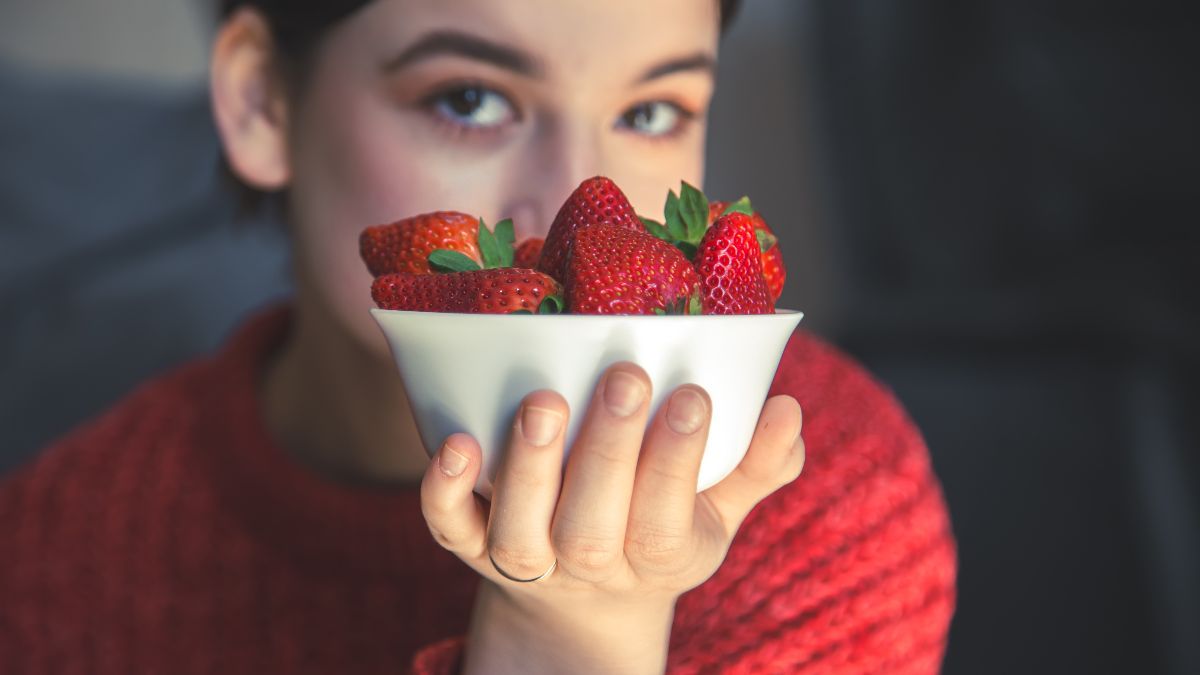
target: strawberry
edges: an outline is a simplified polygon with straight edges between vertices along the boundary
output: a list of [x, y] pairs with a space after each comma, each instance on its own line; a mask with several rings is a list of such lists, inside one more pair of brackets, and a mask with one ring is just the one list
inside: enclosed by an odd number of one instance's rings
[[782, 254], [777, 242], [777, 238], [760, 214], [751, 208], [748, 198], [744, 197], [736, 202], [715, 201], [710, 203], [708, 220], [710, 225], [721, 215], [729, 211], [735, 210], [751, 216], [760, 246], [764, 276], [773, 302], [778, 301], [786, 279], [786, 270], [783, 263]]
[[419, 274], [430, 274], [428, 257], [435, 250], [441, 249], [457, 251], [478, 263], [482, 261], [477, 239], [479, 220], [463, 213], [451, 211], [440, 211], [407, 218], [390, 224], [368, 227], [360, 234], [360, 254], [372, 275], [377, 276], [390, 273], [403, 272]]
[[762, 270], [761, 252], [752, 217], [741, 212], [733, 212], [719, 217], [706, 232], [698, 247], [695, 262], [700, 278], [705, 314], [758, 314], [773, 313], [774, 307]]
[[561, 308], [561, 286], [553, 279], [543, 273], [531, 269], [509, 268], [498, 268], [436, 274], [395, 273], [377, 277], [372, 286], [372, 296], [379, 308], [393, 310], [499, 314], [516, 313], [557, 313]]
[[473, 271], [481, 269], [512, 268], [514, 264], [514, 227], [511, 219], [506, 219], [496, 224], [494, 231], [488, 228], [483, 219], [477, 220], [476, 239], [481, 260], [474, 259], [458, 251], [449, 249], [438, 249], [428, 254], [428, 266], [432, 272], [456, 272]]
[[537, 268], [559, 280], [564, 279], [568, 251], [572, 244], [573, 235], [579, 228], [600, 223], [604, 223], [634, 231], [644, 230], [627, 198], [610, 179], [600, 176], [596, 176], [583, 181], [572, 193], [559, 210], [547, 234]]
[[516, 267], [527, 268], [536, 268], [544, 243], [544, 239], [537, 237], [531, 237], [522, 241], [515, 249], [513, 265]]
[[700, 313], [699, 279], [694, 268], [678, 249], [644, 232], [614, 224], [601, 223], [578, 228], [573, 233], [573, 242], [566, 259], [565, 291], [569, 312], [579, 314], [633, 314]]

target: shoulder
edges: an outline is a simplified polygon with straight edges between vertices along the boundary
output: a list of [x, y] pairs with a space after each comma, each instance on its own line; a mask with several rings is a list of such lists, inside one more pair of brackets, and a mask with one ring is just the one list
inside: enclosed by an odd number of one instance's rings
[[0, 551], [7, 562], [0, 583], [27, 572], [35, 575], [40, 564], [53, 559], [64, 569], [89, 551], [83, 542], [94, 542], [101, 525], [121, 513], [145, 506], [149, 498], [160, 491], [162, 482], [185, 471], [190, 435], [198, 412], [192, 394], [207, 365], [197, 361], [144, 384], [100, 416], [69, 433], [40, 452], [33, 460], [0, 479], [0, 529], [14, 534], [0, 539]]
[[286, 306], [264, 311], [250, 318], [226, 343], [220, 352], [196, 359], [154, 379], [149, 380], [97, 418], [87, 422], [41, 451], [32, 461], [0, 479], [0, 523], [17, 518], [42, 519], [42, 504], [71, 502], [76, 509], [113, 503], [109, 499], [121, 496], [131, 484], [160, 479], [182, 462], [194, 459], [200, 446], [220, 441], [218, 431], [244, 425], [256, 400], [257, 372], [287, 332], [289, 316]]
[[890, 432], [898, 431], [894, 425], [900, 425], [900, 431], [916, 434], [917, 430], [909, 421], [905, 412], [891, 391], [854, 360], [836, 347], [807, 332], [797, 331], [788, 342], [770, 391], [771, 395], [788, 394], [796, 398], [804, 409], [805, 440], [822, 440], [831, 432], [838, 436], [844, 433], [872, 434], [881, 423]]
[[[32, 483], [45, 474], [67, 470], [78, 472], [93, 462], [116, 459], [112, 454], [120, 455], [148, 443], [167, 443], [182, 430], [193, 415], [194, 407], [190, 403], [195, 386], [208, 366], [208, 360], [197, 360], [145, 382], [96, 417], [82, 424], [48, 445], [28, 463], [2, 478], [0, 484], [5, 490]], [[112, 466], [110, 461], [101, 461], [101, 466]]]
[[[846, 490], [871, 476], [889, 481], [896, 486], [914, 488], [913, 480], [932, 490], [938, 490], [923, 437], [894, 393], [852, 358], [834, 346], [808, 333], [796, 332], [789, 342], [770, 390], [770, 395], [787, 394], [796, 398], [803, 409], [803, 436], [806, 446], [806, 466], [800, 479], [775, 495], [779, 499], [800, 493], [811, 499], [817, 495], [844, 496]], [[775, 502], [768, 500], [761, 505], [768, 510]]]
[[[953, 606], [955, 555], [948, 514], [921, 435], [893, 394], [850, 357], [810, 334], [797, 331], [786, 348], [770, 393], [793, 395], [803, 407], [806, 463], [802, 476], [762, 501], [744, 522], [716, 576], [679, 600], [677, 632], [673, 637], [680, 659], [711, 659], [708, 665], [744, 667], [748, 673], [776, 669], [802, 673], [856, 657], [863, 670], [891, 671], [897, 659], [940, 659]], [[708, 646], [693, 653], [686, 645], [693, 640]]]

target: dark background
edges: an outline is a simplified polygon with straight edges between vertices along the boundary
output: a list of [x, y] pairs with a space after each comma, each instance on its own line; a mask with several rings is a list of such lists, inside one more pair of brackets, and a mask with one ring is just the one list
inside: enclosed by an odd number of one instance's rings
[[[1183, 3], [1091, 3], [964, 0], [747, 0], [744, 14], [725, 40], [710, 143], [709, 192], [726, 198], [748, 192], [783, 237], [790, 275], [783, 305], [807, 311], [805, 325], [862, 359], [903, 401], [925, 434], [950, 505], [960, 556], [959, 604], [946, 661], [947, 673], [1200, 673], [1200, 421], [1200, 303], [1196, 75], [1196, 23]], [[268, 223], [239, 223], [214, 171], [217, 153], [203, 86], [206, 17], [193, 7], [114, 0], [102, 21], [79, 3], [0, 7], [0, 413], [0, 472], [19, 465], [55, 436], [100, 410], [151, 374], [216, 346], [246, 312], [288, 292], [284, 242]]]

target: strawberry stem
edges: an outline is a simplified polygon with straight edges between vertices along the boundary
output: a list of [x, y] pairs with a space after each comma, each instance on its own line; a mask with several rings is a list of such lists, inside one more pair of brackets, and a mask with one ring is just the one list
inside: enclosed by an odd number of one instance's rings
[[546, 297], [539, 303], [538, 310], [538, 314], [559, 314], [563, 313], [564, 304], [562, 298], [557, 295], [551, 295]]

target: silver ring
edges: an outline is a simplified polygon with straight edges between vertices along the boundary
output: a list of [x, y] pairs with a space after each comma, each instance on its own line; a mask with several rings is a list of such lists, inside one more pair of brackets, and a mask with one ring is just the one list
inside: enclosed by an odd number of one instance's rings
[[488, 555], [495, 570], [505, 578], [518, 583], [530, 583], [538, 581], [548, 576], [556, 569], [557, 563], [557, 558], [552, 564], [546, 572], [534, 578], [526, 579], [515, 578], [500, 568], [492, 556], [489, 549]]

